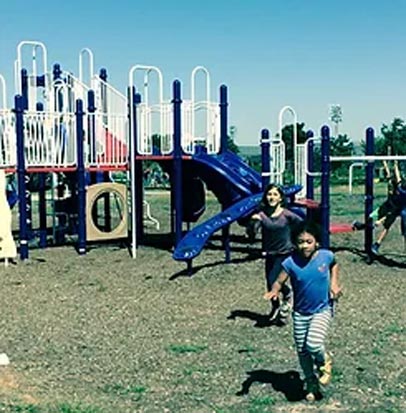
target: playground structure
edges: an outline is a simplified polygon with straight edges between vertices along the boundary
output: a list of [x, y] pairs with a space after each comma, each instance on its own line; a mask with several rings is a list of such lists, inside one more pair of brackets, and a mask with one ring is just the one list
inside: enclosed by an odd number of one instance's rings
[[[351, 224], [333, 224], [330, 220], [330, 167], [332, 162], [339, 161], [351, 162], [351, 166], [360, 166], [360, 162], [363, 162], [365, 167], [365, 186], [364, 209], [364, 222], [366, 223], [364, 231], [364, 249], [367, 256], [367, 262], [371, 263], [375, 257], [372, 251], [374, 224], [371, 218], [371, 214], [374, 209], [373, 203], [374, 197], [374, 174], [375, 162], [380, 161], [406, 161], [406, 156], [394, 155], [374, 155], [374, 139], [375, 133], [373, 128], [367, 128], [365, 134], [365, 155], [349, 156], [331, 156], [330, 151], [330, 131], [327, 126], [323, 126], [320, 132], [321, 138], [311, 138], [306, 141], [306, 172], [308, 177], [307, 186], [307, 194], [309, 198], [313, 198], [314, 191], [313, 186], [313, 180], [314, 176], [321, 176], [321, 196], [320, 203], [312, 206], [320, 209], [320, 220], [322, 228], [322, 245], [328, 249], [330, 245], [330, 235], [339, 232], [350, 232], [354, 230]], [[315, 140], [321, 140], [321, 172], [317, 172], [313, 171], [313, 145]], [[401, 219], [405, 219], [405, 215], [401, 213]], [[406, 208], [405, 204], [402, 208]]]
[[[38, 236], [40, 248], [49, 244], [48, 213], [51, 209], [52, 223], [52, 243], [63, 243], [67, 234], [77, 235], [77, 248], [80, 255], [86, 253], [86, 242], [131, 237], [132, 256], [143, 237], [143, 209], [151, 217], [144, 195], [142, 180], [142, 163], [146, 160], [158, 161], [170, 176], [172, 196], [171, 228], [177, 245], [182, 236], [182, 222], [195, 222], [204, 211], [204, 183], [215, 192], [224, 208], [262, 190], [260, 176], [244, 164], [241, 159], [226, 150], [227, 134], [227, 87], [220, 87], [220, 103], [212, 102], [210, 96], [210, 80], [208, 71], [200, 65], [191, 74], [191, 99], [182, 101], [180, 81], [173, 82], [173, 100], [164, 100], [162, 74], [157, 67], [136, 65], [130, 69], [128, 98], [107, 83], [107, 73], [103, 68], [98, 75], [94, 75], [93, 55], [89, 49], [83, 49], [79, 56], [79, 79], [56, 64], [49, 71], [46, 46], [39, 42], [24, 41], [18, 45], [15, 67], [16, 93], [13, 110], [7, 107], [5, 81], [1, 78], [3, 105], [0, 114], [0, 168], [17, 176], [18, 190], [11, 194], [14, 198], [18, 197], [19, 219], [19, 250], [21, 259], [28, 258], [29, 242]], [[38, 197], [39, 229], [33, 229], [32, 189], [34, 172], [38, 177]], [[204, 101], [196, 101], [196, 74], [201, 72], [206, 78], [206, 95]], [[150, 90], [150, 77], [156, 74], [158, 81], [158, 102], [152, 102]], [[130, 179], [121, 184], [112, 181], [112, 173], [119, 171], [129, 175]], [[143, 74], [143, 100], [135, 88], [135, 76]], [[117, 205], [118, 225], [113, 227], [112, 205]], [[89, 64], [88, 79], [86, 84], [84, 62], [86, 56]], [[51, 197], [49, 193], [49, 176], [51, 176]], [[103, 222], [98, 222], [101, 213]]]
[[[13, 110], [7, 108], [5, 80], [0, 76], [2, 103], [0, 111], [0, 168], [17, 175], [18, 189], [20, 259], [28, 258], [28, 242], [38, 235], [40, 247], [45, 247], [49, 241], [47, 223], [48, 209], [52, 211], [52, 243], [63, 243], [67, 234], [76, 234], [78, 254], [86, 253], [86, 242], [129, 238], [133, 257], [143, 240], [145, 215], [156, 225], [145, 197], [143, 185], [143, 161], [157, 161], [169, 177], [171, 185], [171, 231], [175, 247], [174, 258], [189, 262], [200, 253], [211, 234], [222, 228], [226, 260], [230, 260], [229, 225], [235, 221], [244, 222], [256, 208], [264, 186], [271, 180], [282, 184], [285, 167], [285, 147], [282, 138], [282, 121], [285, 113], [290, 112], [297, 126], [297, 116], [292, 107], [286, 106], [279, 112], [279, 135], [272, 139], [268, 130], [262, 130], [262, 175], [254, 171], [237, 156], [227, 150], [228, 115], [227, 87], [221, 85], [219, 102], [212, 102], [210, 74], [203, 66], [197, 66], [191, 73], [191, 99], [182, 99], [180, 81], [174, 80], [172, 99], [165, 99], [162, 72], [155, 66], [134, 65], [130, 71], [127, 97], [114, 89], [107, 81], [107, 72], [103, 68], [98, 76], [94, 74], [93, 55], [89, 48], [82, 49], [79, 55], [79, 79], [56, 64], [48, 71], [46, 46], [38, 42], [23, 42], [18, 45], [15, 69], [16, 95]], [[314, 202], [312, 162], [313, 133], [309, 132], [306, 144], [297, 144], [297, 130], [294, 128], [294, 174], [296, 185], [289, 189], [293, 207], [307, 208], [309, 214], [317, 208], [323, 227], [323, 245], [328, 246], [330, 233], [352, 231], [351, 225], [331, 226], [329, 220], [329, 163], [335, 159], [323, 154], [321, 203]], [[196, 226], [183, 237], [183, 223], [196, 223], [205, 209], [205, 187], [213, 192], [220, 202], [222, 211], [207, 221]], [[32, 173], [38, 174], [39, 230], [33, 230], [31, 190]], [[199, 73], [205, 78], [205, 99], [196, 101], [196, 80]], [[327, 151], [329, 132], [324, 126], [321, 131], [323, 151]], [[114, 182], [114, 173], [119, 171], [129, 178], [122, 183]], [[366, 230], [366, 252], [370, 251], [372, 237], [369, 225]], [[51, 174], [51, 198], [47, 200], [47, 179]], [[371, 161], [367, 157], [347, 157], [349, 161]], [[151, 93], [153, 76], [158, 86], [156, 93]], [[9, 196], [10, 205], [17, 200], [17, 191]], [[88, 62], [87, 76], [84, 65], [85, 57]], [[143, 88], [136, 90], [136, 84], [142, 84]]]
[[[94, 74], [93, 53], [87, 48], [81, 49], [79, 56], [79, 79], [56, 64], [49, 70], [46, 46], [39, 42], [25, 41], [18, 44], [15, 66], [15, 100], [13, 109], [7, 109], [5, 80], [1, 78], [3, 105], [1, 112], [0, 143], [1, 147], [0, 168], [17, 175], [18, 192], [20, 259], [28, 258], [28, 242], [38, 235], [40, 248], [48, 244], [47, 211], [52, 210], [52, 243], [63, 243], [66, 234], [77, 234], [77, 247], [80, 254], [86, 253], [86, 241], [126, 238], [130, 233], [132, 254], [135, 258], [137, 245], [142, 242], [144, 213], [154, 223], [142, 186], [142, 163], [146, 160], [156, 160], [170, 176], [172, 196], [171, 230], [174, 235], [174, 245], [178, 244], [182, 236], [182, 222], [195, 222], [204, 211], [204, 184], [216, 194], [224, 210], [241, 201], [248, 204], [251, 196], [261, 192], [261, 176], [251, 169], [237, 156], [227, 151], [227, 87], [220, 87], [220, 102], [212, 102], [210, 94], [211, 86], [209, 72], [202, 66], [195, 67], [191, 74], [191, 98], [181, 100], [180, 81], [173, 82], [173, 101], [164, 99], [163, 76], [159, 69], [153, 66], [135, 65], [130, 69], [128, 98], [116, 90], [107, 82], [107, 71], [101, 68], [99, 76]], [[33, 230], [31, 182], [33, 173], [38, 174], [38, 195], [39, 229]], [[196, 79], [199, 73], [205, 77], [205, 98], [197, 102]], [[122, 185], [112, 181], [112, 173], [118, 171], [129, 173], [130, 179]], [[273, 172], [280, 177], [283, 173], [284, 148], [278, 150], [279, 166]], [[157, 79], [158, 89], [154, 100], [150, 80], [154, 75]], [[117, 206], [118, 224], [113, 227], [112, 204]], [[46, 178], [51, 175], [52, 194], [48, 201]], [[135, 88], [137, 75], [141, 79], [142, 88], [138, 94]], [[234, 214], [236, 219], [245, 218], [240, 213]], [[10, 194], [9, 203], [12, 196], [17, 199], [17, 192]], [[103, 223], [98, 221], [101, 213]]]

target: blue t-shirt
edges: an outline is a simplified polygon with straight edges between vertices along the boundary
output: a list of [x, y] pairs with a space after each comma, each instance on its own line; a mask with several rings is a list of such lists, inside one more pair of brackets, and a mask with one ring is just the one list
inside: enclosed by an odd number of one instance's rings
[[323, 310], [329, 306], [330, 278], [330, 268], [335, 262], [334, 254], [330, 250], [320, 249], [313, 256], [310, 260], [305, 259], [296, 252], [282, 262], [282, 266], [290, 278], [294, 295], [294, 310], [302, 314], [307, 315], [314, 314]]

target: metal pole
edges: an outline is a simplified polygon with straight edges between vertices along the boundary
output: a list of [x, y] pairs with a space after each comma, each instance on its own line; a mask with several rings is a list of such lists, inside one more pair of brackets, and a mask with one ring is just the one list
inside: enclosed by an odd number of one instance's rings
[[16, 135], [17, 159], [18, 194], [19, 200], [19, 226], [20, 248], [20, 259], [23, 260], [28, 259], [29, 255], [28, 242], [28, 235], [27, 220], [28, 216], [27, 212], [26, 185], [25, 160], [24, 141], [24, 114], [25, 100], [23, 96], [17, 95], [15, 98], [15, 105]]
[[262, 129], [261, 134], [261, 139], [260, 143], [261, 147], [261, 165], [262, 175], [261, 173], [262, 179], [262, 190], [265, 191], [265, 188], [269, 185], [270, 181], [271, 162], [270, 151], [270, 134], [268, 129]]
[[[227, 152], [228, 144], [228, 97], [227, 88], [225, 85], [221, 85], [220, 88], [220, 154]], [[230, 234], [230, 226], [228, 225], [222, 228], [222, 243], [225, 253], [225, 262], [229, 263], [231, 259]], [[222, 210], [224, 210], [224, 206], [222, 204]]]
[[223, 153], [227, 151], [228, 131], [228, 94], [226, 85], [221, 85], [220, 88], [220, 105], [219, 103], [220, 109], [220, 153]]
[[[306, 195], [307, 199], [314, 199], [314, 178], [315, 177], [310, 174], [306, 174]], [[307, 160], [308, 168], [309, 171], [313, 171], [314, 167], [314, 142], [315, 141], [311, 140], [308, 143], [308, 150], [307, 154], [308, 158]], [[314, 135], [313, 131], [309, 130], [306, 134], [306, 139], [311, 139], [315, 136]]]
[[84, 115], [83, 106], [83, 101], [79, 99], [76, 102], [76, 124], [77, 146], [77, 172], [78, 210], [78, 244], [77, 246], [79, 255], [83, 255], [86, 254], [86, 199], [85, 176], [84, 144], [84, 140], [83, 119]]
[[406, 155], [357, 155], [355, 156], [331, 156], [330, 158], [330, 162], [339, 161], [368, 161], [366, 162], [375, 161], [393, 161], [397, 160], [404, 161], [406, 160]]
[[[371, 260], [373, 256], [372, 252], [373, 232], [373, 222], [370, 216], [373, 210], [373, 187], [374, 165], [374, 161], [372, 160], [367, 163], [366, 167], [365, 178], [365, 214], [364, 219], [366, 224], [365, 229], [364, 243], [365, 251], [368, 255], [368, 259]], [[374, 154], [374, 131], [371, 127], [366, 130], [366, 155], [368, 156]]]
[[182, 102], [181, 97], [181, 84], [179, 80], [175, 80], [173, 83], [173, 98], [172, 102], [174, 106], [173, 111], [174, 132], [173, 137], [174, 141], [173, 162], [173, 180], [174, 186], [173, 190], [174, 200], [174, 204], [172, 209], [172, 213], [174, 216], [174, 229], [175, 231], [174, 244], [175, 248], [181, 240], [182, 236], [182, 217], [183, 219], [182, 202], [183, 191], [182, 184], [182, 159], [181, 136], [181, 106]]
[[320, 207], [321, 211], [321, 217], [322, 233], [321, 244], [323, 248], [330, 248], [330, 211], [329, 200], [330, 190], [329, 186], [330, 166], [330, 131], [328, 126], [323, 126], [321, 130], [321, 153], [322, 157], [321, 172], [321, 203]]
[[[130, 120], [129, 124], [130, 132], [129, 130], [130, 142], [130, 157], [129, 161], [130, 167], [130, 180], [131, 214], [131, 252], [132, 258], [136, 259], [137, 239], [137, 231], [139, 222], [137, 221], [137, 217], [139, 201], [137, 196], [136, 173], [137, 138], [137, 121], [136, 114], [137, 106], [141, 101], [141, 96], [137, 93], [135, 93], [135, 88], [133, 87], [128, 88], [129, 102], [129, 114]], [[141, 227], [142, 225], [142, 209], [141, 211]]]

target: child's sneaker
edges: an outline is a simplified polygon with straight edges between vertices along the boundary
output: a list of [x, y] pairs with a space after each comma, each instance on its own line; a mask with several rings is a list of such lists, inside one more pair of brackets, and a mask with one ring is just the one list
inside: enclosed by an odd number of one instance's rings
[[319, 369], [319, 383], [324, 386], [330, 383], [332, 376], [332, 356], [327, 353], [326, 353], [324, 365], [320, 366]]
[[380, 243], [379, 245], [376, 241], [372, 246], [371, 249], [372, 253], [376, 255], [380, 254], [379, 253], [379, 251]]
[[321, 398], [321, 394], [320, 390], [319, 385], [316, 379], [308, 379], [310, 380], [306, 380], [306, 385], [305, 390], [306, 394], [305, 395], [305, 399], [309, 402], [313, 402], [320, 399]]
[[365, 229], [365, 224], [356, 220], [352, 222], [352, 229], [355, 230], [361, 230]]
[[269, 321], [274, 321], [279, 317], [280, 309], [280, 300], [278, 299], [277, 299], [270, 300], [270, 306]]

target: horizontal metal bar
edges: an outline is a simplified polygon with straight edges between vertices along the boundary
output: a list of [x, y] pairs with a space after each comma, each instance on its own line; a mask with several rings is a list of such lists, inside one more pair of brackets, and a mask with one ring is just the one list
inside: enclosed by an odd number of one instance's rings
[[382, 161], [401, 160], [406, 161], [406, 155], [356, 155], [354, 156], [330, 156], [329, 158], [330, 162], [339, 161], [365, 161], [367, 162]]

